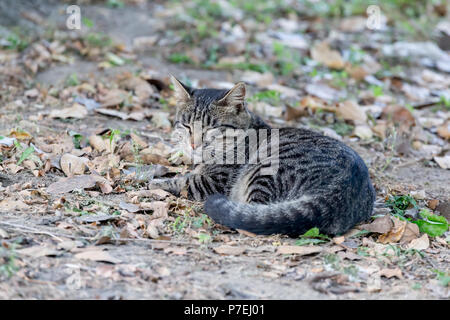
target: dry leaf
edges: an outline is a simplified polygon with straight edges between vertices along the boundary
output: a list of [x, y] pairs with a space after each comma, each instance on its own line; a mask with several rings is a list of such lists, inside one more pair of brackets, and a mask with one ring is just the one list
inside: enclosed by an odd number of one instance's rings
[[88, 159], [83, 157], [78, 157], [74, 155], [70, 154], [65, 154], [61, 157], [60, 161], [60, 165], [62, 170], [66, 175], [66, 176], [71, 177], [74, 175], [82, 175], [84, 172], [86, 168], [86, 164], [88, 161]]
[[382, 113], [381, 118], [389, 121], [394, 123], [394, 124], [399, 126], [401, 132], [408, 132], [411, 128], [411, 127], [415, 125], [415, 119], [410, 110], [404, 107], [397, 105], [388, 105], [383, 109]]
[[353, 134], [363, 140], [367, 140], [371, 138], [372, 138], [373, 134], [371, 128], [367, 125], [357, 125], [354, 130]]
[[90, 248], [88, 248], [88, 249], [82, 252], [76, 254], [73, 256], [77, 259], [96, 261], [109, 263], [116, 264], [121, 262], [122, 261], [118, 259], [113, 257], [108, 253], [102, 250], [97, 250]]
[[434, 161], [443, 169], [450, 169], [450, 155], [448, 155], [441, 157], [436, 157], [438, 156], [433, 157]]
[[140, 207], [134, 204], [125, 202], [124, 201], [120, 201], [119, 206], [120, 208], [128, 211], [134, 213], [140, 211], [141, 209]]
[[30, 208], [28, 205], [21, 200], [12, 200], [8, 198], [4, 199], [5, 200], [0, 201], [0, 211], [3, 212], [8, 212], [16, 210], [22, 211], [20, 210], [29, 210]]
[[284, 117], [286, 121], [290, 121], [301, 117], [303, 116], [307, 116], [308, 115], [308, 111], [306, 109], [302, 108], [294, 108], [287, 104], [286, 105], [286, 109], [284, 115]]
[[338, 104], [338, 107], [336, 111], [337, 116], [343, 118], [344, 120], [348, 120], [352, 121], [356, 124], [366, 124], [367, 116], [365, 112], [356, 102], [349, 100], [343, 102]]
[[242, 247], [236, 247], [232, 246], [222, 245], [223, 246], [215, 247], [213, 250], [217, 253], [223, 255], [239, 255], [245, 252], [246, 249]]
[[108, 194], [112, 192], [113, 190], [113, 189], [110, 183], [106, 180], [102, 181], [97, 181], [97, 184], [100, 188], [103, 194]]
[[278, 247], [277, 252], [279, 254], [290, 254], [307, 255], [317, 253], [322, 251], [323, 249], [319, 246], [297, 246], [283, 245]]
[[49, 115], [50, 118], [59, 118], [63, 119], [70, 118], [74, 118], [81, 119], [85, 117], [88, 113], [86, 107], [81, 105], [77, 103], [75, 103], [69, 108], [52, 110], [50, 114]]
[[100, 97], [101, 106], [102, 108], [106, 108], [119, 105], [128, 97], [128, 93], [126, 91], [118, 89], [114, 89], [110, 90], [104, 95]]
[[448, 121], [441, 126], [437, 128], [437, 132], [441, 137], [445, 139], [450, 140], [450, 121]]
[[336, 50], [332, 50], [327, 42], [321, 42], [314, 45], [311, 50], [311, 58], [316, 61], [323, 64], [328, 67], [334, 69], [340, 69], [344, 68], [344, 61], [340, 53]]
[[427, 234], [423, 234], [420, 238], [414, 239], [409, 243], [408, 248], [408, 249], [423, 250], [427, 249], [428, 248], [430, 244], [428, 235]]
[[393, 269], [389, 269], [388, 268], [380, 270], [379, 275], [388, 278], [396, 277], [399, 279], [403, 279], [403, 277], [401, 269], [397, 268]]
[[8, 239], [10, 236], [6, 231], [0, 228], [0, 239]]
[[168, 214], [168, 203], [161, 201], [155, 201], [150, 203], [146, 202], [140, 203], [140, 208], [143, 210], [152, 210], [153, 212], [152, 217], [155, 218], [167, 218]]
[[178, 255], [183, 255], [187, 253], [187, 249], [184, 247], [168, 247], [164, 249], [165, 254], [166, 253]]
[[389, 215], [385, 215], [385, 216], [377, 218], [371, 223], [369, 224], [365, 224], [357, 226], [357, 228], [361, 230], [365, 230], [376, 233], [384, 234], [390, 231], [394, 225]]
[[345, 240], [345, 236], [338, 236], [340, 237], [335, 237], [332, 239], [334, 243], [340, 245], [338, 244], [342, 244]]
[[408, 222], [405, 228], [405, 231], [400, 241], [401, 244], [408, 243], [413, 240], [419, 237], [420, 235], [419, 227], [416, 224]]
[[240, 80], [253, 85], [257, 85], [259, 87], [264, 87], [270, 85], [274, 82], [274, 78], [273, 74], [269, 72], [263, 73], [248, 70], [243, 73]]
[[16, 250], [17, 253], [29, 256], [36, 258], [46, 256], [56, 256], [61, 254], [62, 253], [53, 248], [38, 246], [34, 246], [28, 248]]
[[437, 199], [432, 199], [428, 201], [427, 204], [427, 205], [430, 209], [435, 210], [436, 208], [439, 204], [439, 200]]
[[96, 150], [100, 152], [107, 149], [106, 143], [104, 139], [100, 136], [96, 135], [91, 135], [89, 138], [89, 144]]
[[48, 186], [47, 192], [54, 195], [66, 193], [72, 191], [76, 189], [84, 189], [91, 188], [95, 186], [97, 181], [101, 181], [105, 179], [95, 175], [81, 175], [77, 176], [68, 178], [62, 178], [58, 181]]
[[10, 173], [15, 174], [24, 169], [24, 167], [16, 165], [17, 164], [11, 163], [7, 165], [6, 166], [6, 167]]
[[402, 237], [405, 231], [406, 225], [407, 225], [407, 221], [403, 221], [398, 219], [399, 218], [392, 217], [394, 224], [393, 228], [388, 232], [379, 236], [378, 241], [379, 242], [384, 244], [391, 243], [395, 243], [399, 241]]
[[244, 230], [240, 229], [236, 229], [237, 232], [241, 234], [249, 237], [256, 237], [257, 235], [257, 234]]
[[345, 92], [341, 91], [339, 91], [325, 84], [319, 83], [310, 83], [305, 86], [305, 89], [308, 94], [317, 97], [326, 101], [336, 101], [346, 96]]

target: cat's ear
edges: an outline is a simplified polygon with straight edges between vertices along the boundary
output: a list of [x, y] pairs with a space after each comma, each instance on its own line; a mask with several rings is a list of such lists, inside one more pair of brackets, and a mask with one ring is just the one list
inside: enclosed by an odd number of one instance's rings
[[244, 105], [246, 90], [244, 82], [239, 82], [230, 89], [223, 98], [218, 101], [217, 104], [221, 106], [227, 106], [236, 108], [241, 109], [243, 109]]
[[177, 79], [172, 75], [171, 76], [171, 81], [174, 87], [174, 94], [177, 101], [181, 102], [185, 102], [189, 100], [190, 100], [191, 97], [188, 91], [189, 90], [187, 86], [186, 86]]

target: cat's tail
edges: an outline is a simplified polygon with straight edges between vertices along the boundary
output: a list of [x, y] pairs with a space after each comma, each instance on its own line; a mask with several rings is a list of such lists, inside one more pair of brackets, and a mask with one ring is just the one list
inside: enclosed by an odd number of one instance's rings
[[330, 233], [335, 233], [327, 226], [322, 224], [327, 223], [326, 219], [321, 220], [320, 208], [312, 205], [310, 197], [306, 195], [294, 200], [268, 204], [246, 203], [240, 203], [232, 201], [222, 194], [214, 194], [207, 198], [204, 207], [206, 214], [218, 223], [234, 229], [243, 229], [258, 234], [265, 234], [265, 235], [278, 233], [290, 235], [298, 235], [302, 234], [313, 227], [318, 227], [322, 231], [329, 229]]

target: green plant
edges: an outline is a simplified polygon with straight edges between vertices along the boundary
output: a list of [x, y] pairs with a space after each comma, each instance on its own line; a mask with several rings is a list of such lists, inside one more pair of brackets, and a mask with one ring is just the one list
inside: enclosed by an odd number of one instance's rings
[[69, 133], [69, 134], [72, 138], [73, 143], [75, 148], [77, 149], [81, 149], [81, 143], [85, 140], [84, 136], [74, 131], [70, 130]]
[[418, 225], [420, 231], [434, 237], [443, 235], [448, 229], [448, 223], [447, 219], [443, 216], [439, 216], [431, 213], [428, 209], [422, 209], [418, 214], [424, 219], [420, 219], [412, 222]]
[[256, 93], [251, 97], [250, 97], [249, 101], [263, 101], [268, 103], [272, 105], [277, 105], [278, 103], [279, 105], [281, 93], [275, 90], [267, 90], [260, 92]]
[[25, 39], [16, 34], [10, 34], [6, 39], [7, 43], [5, 46], [6, 49], [13, 50], [22, 51], [30, 44]]
[[331, 72], [332, 78], [331, 84], [336, 87], [342, 87], [342, 88], [347, 86], [348, 73], [345, 71], [333, 71]]
[[80, 84], [78, 77], [76, 73], [73, 73], [69, 76], [68, 76], [65, 82], [67, 86], [76, 86]]
[[191, 58], [184, 54], [178, 53], [173, 53], [168, 58], [170, 62], [179, 64], [180, 63], [193, 64], [193, 62]]
[[104, 34], [100, 33], [95, 33], [93, 32], [86, 35], [85, 39], [88, 45], [95, 47], [108, 47], [112, 45], [112, 39], [108, 36]]
[[384, 203], [386, 204], [388, 208], [390, 208], [393, 214], [401, 216], [404, 216], [405, 212], [408, 208], [418, 208], [416, 200], [411, 196], [409, 195], [403, 195], [399, 196], [389, 196], [388, 200]]
[[230, 69], [249, 70], [258, 72], [262, 73], [266, 72], [270, 70], [270, 67], [266, 64], [259, 64], [247, 62], [242, 62], [234, 64], [225, 63], [219, 64], [217, 67], [221, 68]]
[[351, 134], [353, 132], [354, 128], [354, 126], [346, 123], [342, 121], [337, 121], [337, 122], [333, 124], [333, 128], [336, 133], [342, 136], [346, 136]]
[[324, 243], [330, 241], [330, 238], [326, 235], [320, 234], [319, 229], [315, 227], [316, 228], [312, 228], [306, 232], [302, 235], [299, 237], [301, 238], [296, 241], [296, 245], [302, 245], [315, 244]]
[[197, 237], [200, 243], [207, 243], [211, 242], [212, 239], [210, 235], [205, 233], [200, 233], [196, 235], [198, 236]]
[[435, 272], [437, 276], [437, 278], [440, 282], [442, 286], [446, 287], [449, 285], [450, 281], [450, 273], [442, 271], [435, 269], [432, 271]]
[[17, 161], [17, 165], [19, 165], [25, 160], [31, 156], [31, 155], [35, 150], [33, 146], [29, 146], [23, 151], [20, 157], [18, 163]]
[[86, 17], [83, 17], [82, 20], [83, 25], [84, 25], [89, 28], [92, 28], [94, 25], [93, 21], [90, 19]]
[[19, 270], [19, 268], [16, 264], [15, 244], [10, 244], [8, 248], [3, 246], [0, 246], [0, 274], [8, 278], [10, 278], [13, 274]]
[[209, 227], [210, 226], [212, 225], [212, 221], [206, 214], [202, 214], [202, 215], [194, 219], [193, 220], [192, 224], [195, 228], [199, 228], [203, 227], [206, 223]]
[[111, 8], [123, 8], [125, 4], [124, 3], [123, 1], [119, 0], [108, 0], [107, 2], [107, 6]]
[[378, 97], [383, 95], [383, 87], [374, 85], [373, 85], [370, 87], [374, 96], [374, 97]]
[[295, 51], [278, 42], [274, 42], [273, 46], [273, 50], [276, 58], [275, 67], [275, 71], [282, 75], [287, 75], [292, 73], [295, 69], [300, 67], [301, 62], [301, 58], [297, 51]]
[[111, 129], [106, 135], [106, 136], [109, 140], [111, 147], [113, 143], [114, 142], [120, 139], [121, 135], [121, 130], [119, 129]]

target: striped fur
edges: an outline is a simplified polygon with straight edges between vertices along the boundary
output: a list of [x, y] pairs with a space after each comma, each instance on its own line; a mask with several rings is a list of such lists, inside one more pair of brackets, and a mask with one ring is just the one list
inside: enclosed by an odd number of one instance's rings
[[[153, 187], [162, 187], [176, 194], [184, 187], [187, 188], [189, 198], [205, 202], [204, 210], [215, 222], [237, 229], [242, 229], [259, 234], [271, 234], [278, 233], [297, 236], [314, 227], [318, 227], [321, 232], [334, 235], [344, 233], [356, 224], [367, 220], [371, 215], [375, 198], [375, 192], [369, 177], [368, 171], [363, 161], [355, 151], [339, 141], [309, 130], [293, 128], [280, 128], [279, 133], [279, 167], [275, 175], [260, 175], [261, 169], [269, 165], [268, 160], [255, 164], [226, 165], [210, 164], [200, 164], [189, 174], [181, 178], [156, 182]], [[193, 90], [175, 81], [179, 106], [177, 116], [177, 126], [185, 127], [187, 136], [194, 121], [201, 121], [205, 132], [210, 128], [223, 129], [230, 127], [246, 130], [253, 129], [270, 128], [262, 120], [247, 109], [244, 102], [245, 90], [244, 84], [239, 84], [229, 91], [211, 89]], [[247, 138], [245, 150], [246, 161], [252, 156]], [[257, 148], [262, 145], [264, 141], [258, 141]], [[208, 142], [204, 142], [202, 147], [206, 147]]]

